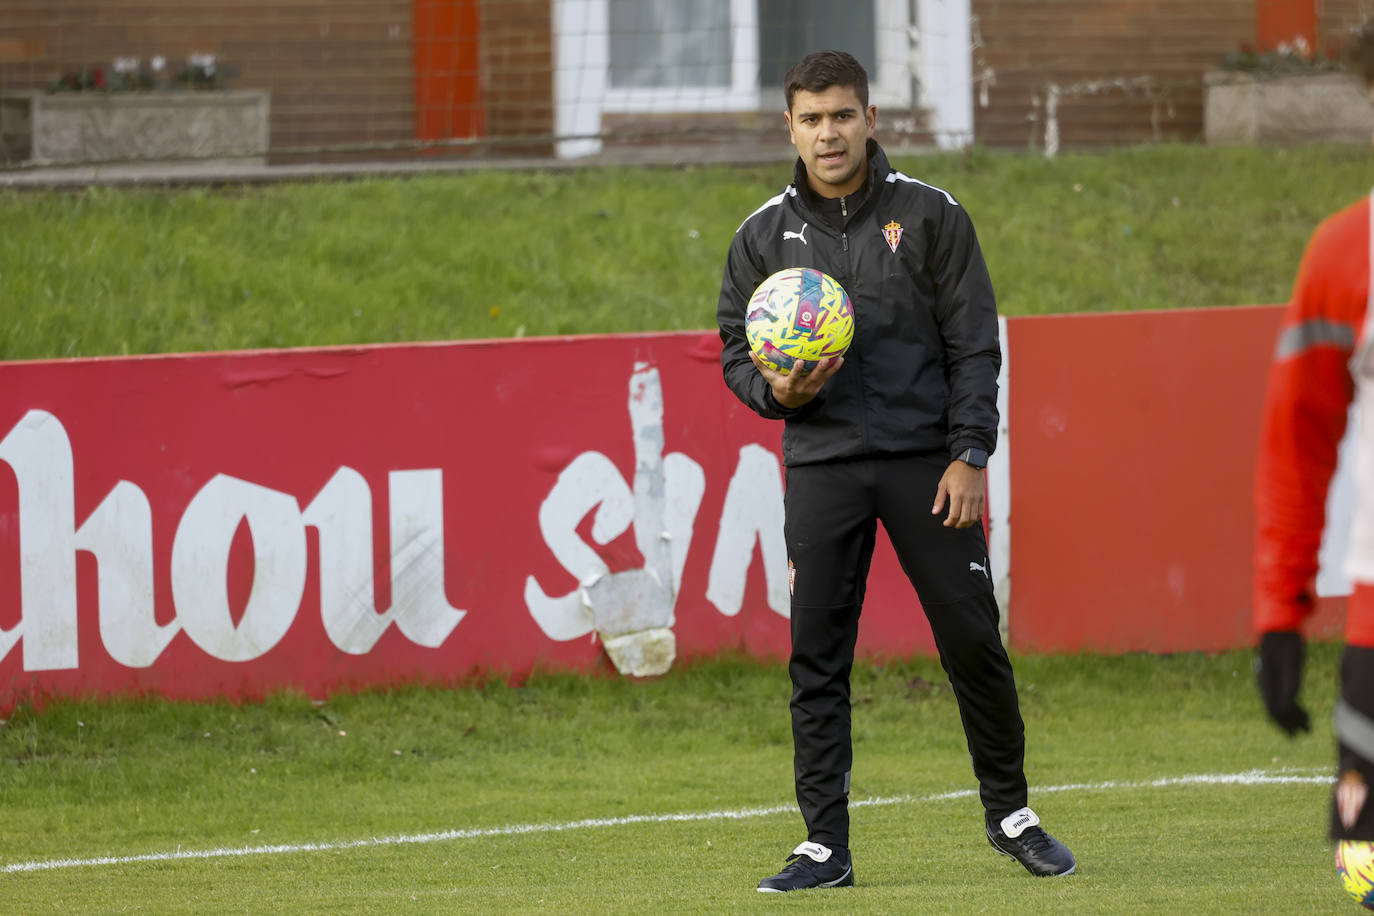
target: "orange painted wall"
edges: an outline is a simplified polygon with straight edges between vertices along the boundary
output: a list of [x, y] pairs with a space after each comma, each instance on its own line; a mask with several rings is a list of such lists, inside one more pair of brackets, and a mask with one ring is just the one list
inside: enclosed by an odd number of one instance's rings
[[1317, 0], [1256, 0], [1256, 46], [1262, 52], [1272, 50], [1283, 44], [1292, 44], [1299, 37], [1314, 51], [1317, 47]]
[[415, 77], [416, 137], [420, 139], [444, 139], [482, 136], [486, 131], [480, 75], [481, 21], [478, 0], [413, 0], [413, 66]]

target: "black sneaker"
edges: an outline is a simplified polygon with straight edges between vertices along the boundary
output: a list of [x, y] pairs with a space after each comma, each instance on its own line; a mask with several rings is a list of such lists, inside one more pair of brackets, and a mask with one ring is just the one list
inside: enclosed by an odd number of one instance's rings
[[1004, 818], [997, 829], [987, 827], [988, 842], [1000, 853], [1017, 860], [1035, 877], [1054, 877], [1072, 874], [1076, 867], [1075, 857], [1066, 846], [1041, 829], [1039, 818], [1029, 807], [1025, 807]]
[[756, 890], [763, 893], [777, 893], [812, 888], [849, 887], [854, 885], [852, 862], [848, 852], [835, 853], [828, 847], [812, 842], [804, 842], [798, 846], [788, 858], [789, 864], [778, 874], [760, 881]]

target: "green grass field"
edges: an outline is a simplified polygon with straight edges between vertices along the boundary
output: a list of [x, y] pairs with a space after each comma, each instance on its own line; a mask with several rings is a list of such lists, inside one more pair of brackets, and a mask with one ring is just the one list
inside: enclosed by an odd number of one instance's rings
[[[0, 192], [0, 359], [711, 328], [726, 247], [740, 221], [790, 180], [790, 168], [782, 164], [750, 167], [586, 169], [563, 172], [480, 172], [402, 179], [310, 183], [225, 190], [94, 189], [80, 192]], [[1374, 156], [1360, 146], [1269, 149], [1168, 146], [1043, 157], [984, 150], [896, 160], [912, 175], [955, 192], [974, 218], [1005, 315], [1285, 302], [1304, 243], [1321, 217], [1366, 192], [1374, 174]]]
[[[1262, 719], [1248, 654], [1018, 657], [1033, 805], [1080, 858], [1076, 876], [1039, 882], [987, 847], [955, 703], [937, 661], [917, 659], [855, 669], [854, 843], [858, 888], [765, 898], [753, 889], [804, 836], [792, 799], [787, 676], [781, 663], [702, 659], [648, 683], [543, 673], [525, 684], [341, 694], [322, 706], [289, 694], [250, 705], [62, 701], [12, 712], [0, 732], [0, 912], [565, 913], [725, 912], [1310, 913], [1354, 911], [1336, 881], [1325, 830], [1337, 648], [1314, 647], [1306, 691], [1317, 733], [1289, 742]], [[710, 328], [724, 251], [739, 220], [789, 180], [783, 165], [742, 168], [634, 169], [474, 174], [233, 189], [0, 192], [0, 359]], [[902, 169], [956, 193], [974, 216], [1005, 314], [1232, 305], [1285, 300], [1305, 241], [1321, 218], [1369, 188], [1374, 162], [1365, 148], [1226, 149], [1174, 146], [1044, 158], [984, 151], [898, 161]]]
[[[791, 795], [787, 676], [781, 664], [727, 658], [697, 661], [649, 682], [545, 673], [518, 688], [495, 684], [447, 690], [413, 688], [335, 697], [322, 707], [289, 695], [262, 704], [58, 703], [39, 711], [19, 710], [0, 732], [0, 897], [7, 912], [411, 912], [682, 913], [769, 912], [1277, 913], [1354, 911], [1338, 884], [1324, 832], [1333, 749], [1329, 721], [1338, 649], [1314, 646], [1305, 690], [1317, 731], [1291, 742], [1264, 721], [1249, 669], [1250, 653], [1015, 658], [1027, 726], [1032, 805], [1079, 856], [1079, 872], [1067, 879], [1037, 880], [987, 847], [954, 699], [935, 660], [863, 663], [856, 668], [853, 840], [858, 887], [777, 897], [753, 890], [804, 837]], [[1214, 778], [1254, 771], [1290, 781], [1227, 784]], [[102, 856], [116, 861], [61, 865]]]

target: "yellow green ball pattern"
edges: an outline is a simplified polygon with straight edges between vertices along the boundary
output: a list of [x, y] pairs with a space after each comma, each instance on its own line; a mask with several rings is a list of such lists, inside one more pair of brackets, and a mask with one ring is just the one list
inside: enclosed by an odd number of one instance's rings
[[820, 360], [843, 355], [852, 342], [854, 331], [854, 311], [847, 293], [833, 277], [815, 268], [792, 267], [775, 272], [758, 286], [746, 307], [746, 340], [765, 365], [785, 374], [795, 370], [803, 374], [810, 372]]
[[1367, 909], [1374, 909], [1374, 841], [1343, 840], [1338, 843], [1336, 851], [1336, 866], [1346, 892], [1355, 900]]

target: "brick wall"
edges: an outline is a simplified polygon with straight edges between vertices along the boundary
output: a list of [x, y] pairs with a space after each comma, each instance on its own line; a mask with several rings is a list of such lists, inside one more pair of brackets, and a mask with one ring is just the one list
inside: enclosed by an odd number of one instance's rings
[[[1228, 53], [1255, 41], [1255, 0], [971, 0], [982, 44], [974, 52], [975, 89], [975, 128], [979, 143], [994, 146], [1043, 146], [1052, 84], [1059, 87], [1056, 118], [1060, 144], [1066, 147], [1172, 140], [1196, 141], [1202, 136], [1202, 77]], [[1361, 20], [1361, 6], [1370, 7], [1368, 0], [1319, 0], [1319, 44], [1334, 45]]]
[[[0, 61], [0, 89], [39, 87], [81, 64], [108, 64], [115, 57], [165, 55], [174, 66], [192, 52], [211, 52], [241, 71], [232, 86], [271, 90], [273, 147], [279, 160], [285, 149], [359, 143], [403, 143], [415, 137], [415, 76], [413, 72], [412, 0], [115, 0], [55, 3], [50, 0], [0, 0], [0, 38], [43, 47], [32, 60]], [[1202, 75], [1229, 52], [1255, 38], [1254, 0], [971, 0], [981, 44], [975, 50], [975, 125], [979, 143], [996, 146], [1042, 145], [1051, 83], [1060, 86], [1056, 119], [1061, 144], [1067, 147], [1199, 138], [1202, 130]], [[482, 24], [481, 83], [488, 137], [539, 137], [538, 146], [506, 145], [505, 150], [529, 154], [549, 151], [545, 138], [553, 132], [551, 0], [479, 0]], [[1332, 46], [1374, 6], [1372, 0], [1320, 0], [1319, 42]]]
[[[37, 88], [82, 65], [109, 67], [114, 57], [166, 55], [170, 67], [180, 66], [191, 52], [210, 52], [240, 71], [229, 87], [271, 90], [271, 141], [274, 151], [331, 145], [409, 141], [415, 138], [415, 78], [412, 61], [412, 0], [105, 0], [101, 2], [53, 4], [50, 0], [0, 0], [0, 35], [42, 44], [42, 53], [28, 61], [0, 62], [0, 89]], [[552, 130], [550, 11], [549, 0], [483, 0], [482, 88], [488, 105], [487, 133], [493, 135], [549, 134]]]
[[1319, 17], [1318, 28], [1318, 43], [1323, 48], [1339, 47], [1343, 45], [1350, 31], [1360, 26], [1365, 20], [1374, 15], [1374, 4], [1368, 0], [1318, 0]]
[[[547, 0], [482, 0], [482, 51], [488, 134], [494, 137], [551, 135], [554, 129], [551, 1]], [[528, 155], [552, 148], [524, 150]]]
[[331, 0], [324, 2], [241, 0], [232, 4], [210, 0], [106, 0], [102, 2], [53, 4], [42, 0], [5, 0], [4, 28], [44, 42], [47, 50], [41, 59], [5, 67], [5, 88], [43, 85], [62, 72], [99, 63], [108, 69], [114, 56], [167, 57], [170, 67], [178, 67], [190, 52], [209, 52], [240, 71], [230, 88], [268, 88], [272, 94], [272, 143], [274, 147], [312, 146], [369, 140], [409, 139], [414, 136], [410, 0]]

